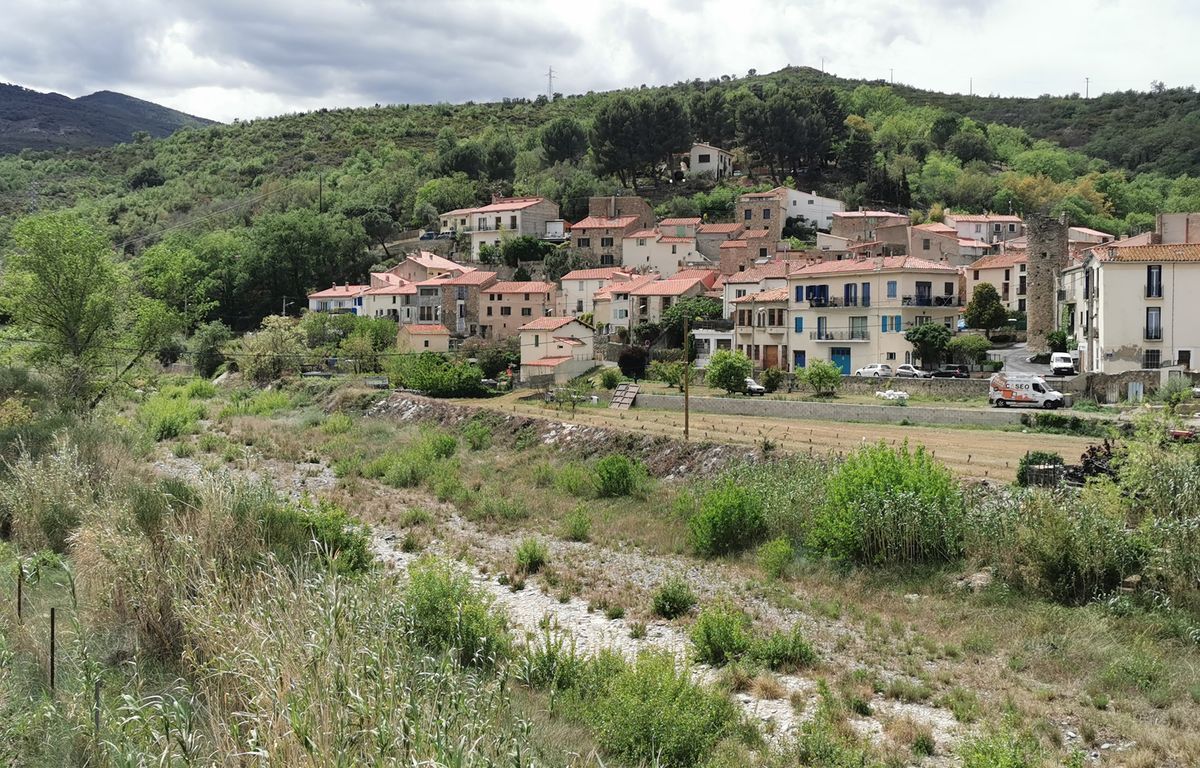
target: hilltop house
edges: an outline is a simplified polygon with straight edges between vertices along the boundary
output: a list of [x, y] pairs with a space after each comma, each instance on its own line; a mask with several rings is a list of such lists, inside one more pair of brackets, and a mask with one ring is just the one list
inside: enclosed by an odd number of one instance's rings
[[539, 281], [517, 282], [506, 281], [494, 283], [479, 291], [479, 333], [482, 337], [499, 340], [517, 335], [519, 328], [535, 319], [552, 315], [556, 304], [557, 288], [553, 283]]
[[480, 247], [484, 244], [499, 246], [504, 239], [522, 236], [547, 238], [549, 222], [559, 220], [559, 208], [557, 204], [543, 197], [496, 197], [491, 204], [475, 208], [457, 209], [440, 215], [441, 231], [465, 232], [470, 234], [472, 256], [478, 258]]
[[556, 383], [564, 382], [584, 372], [594, 365], [594, 328], [572, 317], [541, 317], [523, 325], [519, 328], [521, 364], [521, 380], [526, 381], [535, 376], [553, 375]]
[[639, 197], [612, 197], [594, 197], [589, 199], [589, 215], [571, 227], [571, 246], [596, 258], [601, 266], [622, 265], [622, 240], [634, 231], [650, 229], [654, 226], [654, 211], [645, 200]]
[[433, 352], [444, 353], [449, 351], [450, 339], [450, 333], [442, 324], [403, 324], [397, 330], [397, 351], [408, 353], [413, 352]]
[[831, 221], [829, 234], [836, 238], [843, 238], [851, 241], [868, 242], [876, 241], [876, 228], [909, 223], [909, 216], [885, 211], [850, 211], [834, 212], [830, 214]]
[[688, 176], [695, 176], [706, 174], [717, 180], [731, 176], [733, 172], [733, 157], [732, 153], [706, 143], [695, 143], [690, 150], [688, 170]]
[[593, 297], [596, 292], [613, 282], [629, 279], [631, 274], [618, 267], [604, 267], [595, 269], [585, 269], [575, 270], [564, 275], [561, 279], [561, 283], [564, 301], [565, 315], [575, 316], [593, 312]]
[[314, 292], [307, 296], [309, 311], [317, 311], [321, 312], [359, 314], [363, 304], [363, 296], [370, 286], [347, 283], [341, 286], [334, 284], [329, 288]]
[[959, 237], [966, 239], [972, 239], [992, 244], [1024, 236], [1025, 226], [1020, 216], [993, 214], [958, 214], [948, 211], [943, 214], [943, 223], [955, 230]]

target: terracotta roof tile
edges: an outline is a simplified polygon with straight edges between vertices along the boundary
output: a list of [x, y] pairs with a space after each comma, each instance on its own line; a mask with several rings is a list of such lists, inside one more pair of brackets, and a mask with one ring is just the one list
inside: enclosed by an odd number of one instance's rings
[[370, 287], [366, 285], [334, 285], [329, 288], [318, 291], [308, 294], [308, 298], [312, 299], [331, 298], [351, 298], [367, 291]]
[[677, 296], [682, 295], [698, 286], [705, 287], [703, 281], [698, 277], [674, 278], [668, 279], [651, 281], [629, 291], [630, 295], [643, 296]]
[[897, 217], [907, 219], [905, 215], [887, 211], [869, 210], [863, 211], [849, 211], [833, 212], [832, 216], [836, 218], [862, 218]]
[[487, 287], [487, 293], [547, 293], [555, 291], [556, 287], [554, 284], [540, 281], [519, 282], [503, 281]]
[[569, 356], [558, 356], [556, 357], [547, 357], [532, 361], [522, 363], [521, 365], [525, 367], [555, 367], [569, 361], [575, 359]]
[[445, 285], [467, 286], [474, 285], [482, 285], [496, 278], [497, 272], [473, 270], [443, 281]]
[[521, 210], [544, 201], [546, 198], [538, 197], [516, 197], [512, 198], [502, 198], [488, 205], [470, 210], [472, 214], [487, 213], [491, 213], [515, 210]]
[[1026, 250], [1008, 250], [997, 254], [982, 257], [968, 266], [970, 270], [981, 270], [1003, 268], [1008, 268], [1028, 261]]
[[567, 316], [548, 316], [535, 319], [517, 329], [521, 331], [530, 330], [556, 330], [573, 322], [576, 322], [575, 318]]
[[786, 277], [789, 273], [791, 266], [787, 261], [775, 261], [757, 266], [742, 272], [728, 276], [724, 282], [731, 284], [756, 283], [765, 279]]
[[605, 228], [612, 229], [622, 229], [637, 221], [638, 217], [634, 216], [604, 217], [596, 216], [589, 216], [572, 225], [572, 230], [581, 229]]
[[442, 325], [434, 324], [409, 324], [401, 326], [410, 334], [423, 335], [449, 335], [449, 330]]
[[697, 231], [702, 234], [727, 234], [736, 232], [744, 226], [740, 223], [711, 223], [701, 224]]
[[731, 303], [756, 303], [779, 302], [785, 302], [789, 300], [789, 291], [786, 287], [763, 291], [747, 295], [734, 299]]
[[957, 273], [957, 270], [953, 267], [910, 256], [896, 256], [823, 262], [807, 266], [790, 274], [790, 278], [803, 278], [821, 276], [827, 274], [866, 272], [877, 271], [876, 266], [880, 267], [879, 271], [917, 270], [950, 273]]
[[585, 280], [612, 279], [619, 274], [623, 273], [622, 269], [618, 267], [604, 267], [600, 268], [574, 270], [564, 275], [560, 280]]
[[675, 218], [666, 218], [659, 222], [659, 227], [670, 226], [699, 226], [702, 222], [701, 217], [679, 217]]
[[1110, 251], [1105, 247], [1109, 244], [1103, 244], [1091, 250], [1099, 260], [1111, 262], [1200, 262], [1200, 244], [1168, 244], [1118, 247]]
[[654, 229], [646, 229], [640, 230], [628, 234], [623, 237], [626, 239], [638, 238], [653, 239], [657, 239], [660, 233]]

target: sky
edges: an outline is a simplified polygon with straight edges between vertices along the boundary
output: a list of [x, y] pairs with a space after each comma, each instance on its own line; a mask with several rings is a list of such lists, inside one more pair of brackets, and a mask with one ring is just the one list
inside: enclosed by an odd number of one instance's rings
[[74, 97], [110, 89], [212, 119], [227, 121], [331, 107], [405, 103], [488, 101], [546, 93], [548, 68], [554, 68], [554, 92], [579, 93], [779, 69], [790, 64], [816, 67], [844, 77], [882, 79], [945, 92], [1025, 96], [1148, 89], [1154, 80], [1171, 87], [1195, 84], [1195, 41], [1200, 35], [1200, 4], [1185, 0], [919, 0], [901, 3], [878, 0], [642, 0], [482, 2], [455, 0], [0, 0], [0, 81]]

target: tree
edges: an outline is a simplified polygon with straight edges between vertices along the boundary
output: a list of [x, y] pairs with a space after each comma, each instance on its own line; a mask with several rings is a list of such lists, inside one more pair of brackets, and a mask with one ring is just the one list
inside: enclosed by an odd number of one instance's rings
[[265, 317], [259, 330], [241, 338], [241, 354], [238, 361], [240, 371], [248, 379], [258, 384], [266, 384], [281, 378], [286, 375], [298, 372], [308, 353], [306, 348], [304, 335], [294, 318], [276, 315]]
[[630, 346], [623, 349], [618, 356], [618, 367], [623, 375], [636, 381], [645, 376], [648, 358], [646, 350], [639, 347]]
[[971, 298], [964, 310], [964, 319], [968, 327], [984, 330], [985, 336], [990, 338], [990, 331], [1002, 327], [1007, 323], [1007, 312], [994, 285], [989, 282], [981, 282], [976, 285]]
[[634, 101], [624, 94], [619, 94], [604, 102], [597, 111], [594, 118], [591, 136], [591, 145], [597, 170], [600, 174], [615, 174], [623, 186], [629, 186], [631, 181], [633, 189], [637, 192], [636, 177], [640, 162], [639, 152], [640, 141], [637, 111]]
[[390, 259], [391, 255], [387, 248], [387, 240], [395, 233], [395, 221], [386, 208], [377, 207], [369, 210], [362, 216], [361, 220], [363, 228], [367, 236], [379, 243], [386, 256]]
[[1070, 339], [1066, 331], [1061, 329], [1047, 333], [1047, 343], [1051, 352], [1057, 352], [1064, 353], [1068, 351]]
[[987, 352], [992, 348], [991, 342], [986, 337], [973, 334], [965, 334], [954, 337], [947, 345], [946, 350], [950, 357], [968, 365], [981, 365], [986, 359]]
[[928, 322], [914, 327], [905, 333], [905, 337], [908, 342], [913, 345], [917, 357], [926, 367], [939, 365], [952, 335], [950, 329], [939, 323]]
[[483, 169], [486, 176], [490, 181], [512, 181], [515, 176], [516, 147], [508, 136], [504, 134], [498, 134], [491, 137], [484, 148], [483, 157]]
[[232, 339], [232, 333], [228, 327], [219, 321], [214, 321], [198, 327], [189, 342], [188, 349], [192, 365], [196, 373], [205, 378], [210, 378], [226, 360], [221, 348]]
[[598, 267], [598, 260], [589, 254], [566, 248], [551, 248], [543, 259], [543, 274], [546, 281], [557, 282], [566, 274], [574, 270]]
[[686, 364], [682, 361], [666, 361], [656, 360], [651, 363], [648, 370], [649, 376], [664, 383], [669, 387], [676, 387], [682, 389], [682, 383]]
[[527, 269], [523, 266], [519, 266], [514, 272], [512, 280], [516, 282], [526, 282], [531, 280], [531, 276]]
[[183, 238], [175, 238], [157, 244], [146, 250], [136, 262], [137, 282], [143, 293], [150, 297], [161, 301], [181, 316], [188, 325], [203, 321], [217, 306], [217, 301], [213, 297], [217, 290], [217, 283], [212, 274], [212, 265], [205, 262]]
[[820, 395], [827, 394], [832, 395], [840, 385], [842, 380], [841, 370], [837, 365], [830, 361], [815, 358], [797, 373], [797, 378], [803, 383], [813, 389], [815, 394]]
[[127, 274], [115, 263], [111, 248], [101, 233], [71, 214], [57, 213], [23, 219], [12, 230], [13, 251], [8, 255], [2, 290], [2, 304], [19, 336], [30, 339], [29, 359], [41, 364], [57, 381], [57, 395], [63, 408], [84, 411], [95, 408], [114, 385], [121, 383], [136, 364], [163, 346], [179, 328], [179, 317], [160, 301], [137, 294]]
[[540, 137], [540, 143], [547, 162], [551, 164], [576, 161], [586, 153], [588, 147], [587, 134], [582, 124], [570, 117], [562, 116], [551, 121], [543, 127]]
[[485, 378], [496, 378], [511, 366], [516, 367], [520, 362], [519, 340], [516, 336], [497, 342], [477, 340], [467, 340], [459, 349], [469, 357], [474, 357]]
[[546, 253], [555, 246], [529, 234], [502, 240], [500, 247], [501, 261], [508, 266], [517, 267], [520, 262], [537, 261], [543, 259]]
[[710, 358], [705, 377], [706, 383], [714, 387], [722, 389], [731, 394], [737, 392], [744, 392], [746, 387], [745, 379], [751, 376], [753, 367], [750, 359], [743, 352], [723, 349], [715, 351]]
[[130, 190], [135, 190], [161, 186], [165, 183], [165, 179], [160, 171], [153, 164], [145, 163], [136, 168], [130, 173], [127, 183]]
[[683, 320], [686, 316], [692, 325], [699, 321], [708, 321], [721, 318], [723, 311], [723, 305], [720, 299], [704, 296], [693, 296], [684, 298], [673, 304], [662, 313], [660, 326], [662, 331], [681, 336]]

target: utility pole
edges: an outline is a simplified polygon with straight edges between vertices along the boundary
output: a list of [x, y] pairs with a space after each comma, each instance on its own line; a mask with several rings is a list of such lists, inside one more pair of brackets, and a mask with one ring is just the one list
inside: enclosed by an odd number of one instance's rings
[[894, 85], [894, 68], [889, 68], [889, 82]]
[[688, 337], [689, 337], [689, 313], [685, 311], [683, 321], [683, 334], [684, 362], [685, 367], [683, 374], [684, 404], [684, 438], [685, 442], [689, 440], [689, 408], [690, 386], [690, 367]]
[[824, 73], [825, 71], [825, 58], [823, 55], [821, 58], [821, 72]]
[[1089, 98], [1090, 92], [1090, 77], [1085, 77], [1085, 99]]
[[970, 78], [969, 79], [969, 95], [973, 95], [973, 77], [972, 77]]
[[323, 173], [319, 175], [319, 192], [318, 203], [319, 201], [318, 210], [319, 214], [323, 214]]
[[552, 100], [553, 96], [553, 85], [554, 73], [552, 67], [549, 67], [547, 73], [548, 85], [547, 96], [548, 100]]
[[289, 302], [285, 295], [282, 299], [282, 305], [281, 314], [286, 317], [287, 308], [295, 302]]

